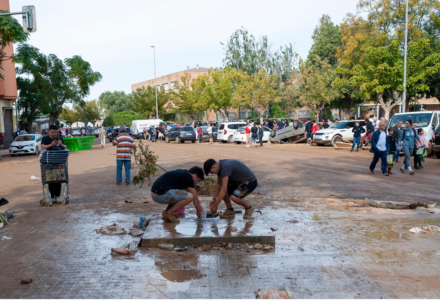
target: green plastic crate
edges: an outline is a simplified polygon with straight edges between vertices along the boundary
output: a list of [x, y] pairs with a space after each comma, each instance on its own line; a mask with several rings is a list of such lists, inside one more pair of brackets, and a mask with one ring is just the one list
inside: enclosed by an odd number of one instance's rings
[[67, 148], [71, 151], [76, 151], [91, 150], [95, 137], [96, 136], [87, 136], [83, 137], [80, 137], [64, 138], [64, 141]]

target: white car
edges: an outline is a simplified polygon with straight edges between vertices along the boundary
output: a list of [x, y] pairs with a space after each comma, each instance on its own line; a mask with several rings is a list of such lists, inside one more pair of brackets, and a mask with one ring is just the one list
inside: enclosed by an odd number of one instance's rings
[[72, 130], [72, 134], [70, 135], [75, 136], [81, 136], [81, 130], [77, 128], [73, 128]]
[[336, 142], [344, 140], [349, 141], [353, 141], [353, 134], [352, 130], [356, 123], [359, 122], [361, 126], [365, 128], [366, 125], [364, 120], [342, 120], [333, 124], [328, 128], [319, 130], [314, 134], [313, 138], [313, 142], [319, 145], [330, 144], [334, 145]]
[[[240, 127], [240, 128], [236, 130], [233, 136], [232, 141], [238, 144], [245, 143], [246, 143], [246, 134], [245, 132], [246, 126], [242, 127]], [[266, 127], [263, 127], [263, 142], [267, 142], [269, 141], [270, 133], [270, 129]], [[257, 141], [258, 141], [259, 144], [259, 138]]]
[[19, 135], [11, 144], [9, 148], [9, 153], [11, 157], [20, 154], [33, 154], [38, 155], [41, 151], [41, 145], [42, 135], [38, 134], [25, 134], [23, 135]]
[[217, 138], [218, 141], [222, 141], [224, 143], [228, 142], [231, 143], [233, 142], [233, 136], [236, 130], [241, 127], [246, 126], [246, 122], [223, 122], [225, 123], [220, 123], [218, 131]]

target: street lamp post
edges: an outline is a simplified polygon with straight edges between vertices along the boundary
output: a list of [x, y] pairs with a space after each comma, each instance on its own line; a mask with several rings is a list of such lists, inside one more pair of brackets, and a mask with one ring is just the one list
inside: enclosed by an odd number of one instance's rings
[[407, 61], [407, 54], [408, 26], [408, 0], [406, 0], [406, 7], [405, 26], [405, 36], [404, 55], [404, 71], [403, 86], [402, 105], [402, 112], [405, 112], [406, 110], [406, 85]]
[[155, 46], [150, 46], [153, 48], [154, 60], [154, 68], [155, 84], [155, 90], [156, 106], [156, 119], [158, 119], [158, 108], [157, 91], [157, 86], [156, 71], [155, 54]]

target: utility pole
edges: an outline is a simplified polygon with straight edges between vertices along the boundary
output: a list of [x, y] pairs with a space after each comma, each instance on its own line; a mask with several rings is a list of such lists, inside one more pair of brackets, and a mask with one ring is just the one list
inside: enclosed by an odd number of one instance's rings
[[18, 12], [0, 13], [0, 16], [4, 16], [21, 15], [23, 16], [23, 31], [27, 33], [29, 33], [36, 32], [37, 28], [36, 27], [36, 17], [35, 6], [23, 6], [22, 11], [23, 12]]
[[153, 48], [154, 60], [154, 69], [155, 83], [155, 87], [154, 85], [155, 90], [156, 106], [156, 119], [158, 119], [158, 108], [157, 91], [157, 85], [156, 70], [155, 53], [155, 46], [150, 46]]
[[407, 63], [407, 53], [408, 33], [408, 0], [406, 0], [406, 8], [405, 27], [405, 36], [404, 55], [404, 71], [403, 86], [402, 105], [402, 112], [405, 112], [406, 110], [406, 91]]

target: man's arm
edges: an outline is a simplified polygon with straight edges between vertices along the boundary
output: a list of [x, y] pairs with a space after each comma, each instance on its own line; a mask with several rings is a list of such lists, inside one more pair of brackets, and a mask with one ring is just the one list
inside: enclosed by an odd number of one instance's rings
[[228, 181], [229, 177], [226, 176], [221, 179], [222, 184], [219, 192], [217, 196], [211, 203], [211, 212], [214, 213], [217, 211], [218, 206], [223, 199], [226, 195], [227, 193], [227, 189]]
[[197, 215], [200, 216], [202, 215], [203, 211], [203, 207], [201, 205], [200, 201], [198, 197], [197, 190], [196, 192], [195, 188], [188, 188], [188, 191], [193, 195], [193, 199], [194, 205], [197, 211]]

